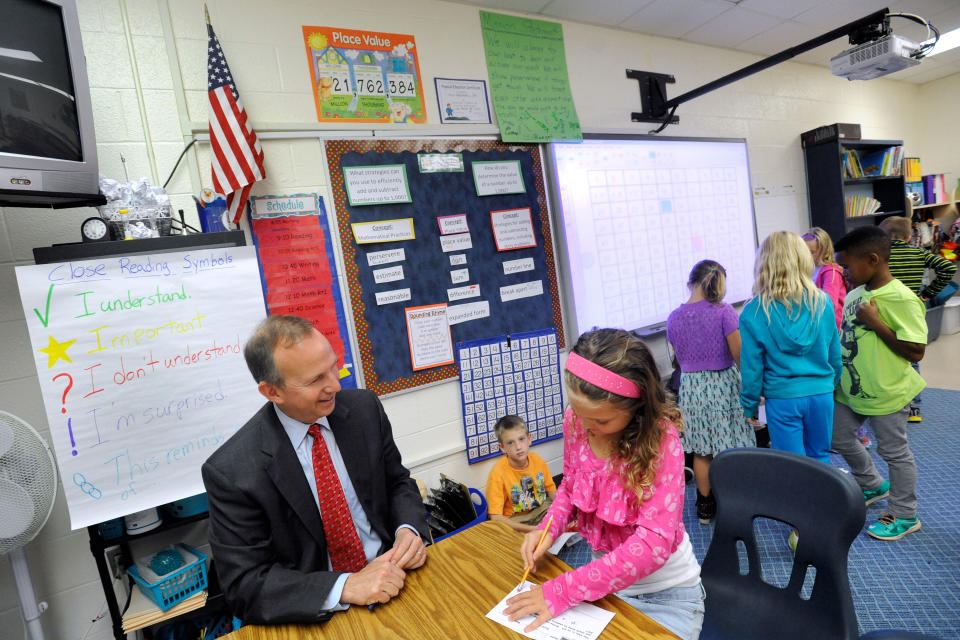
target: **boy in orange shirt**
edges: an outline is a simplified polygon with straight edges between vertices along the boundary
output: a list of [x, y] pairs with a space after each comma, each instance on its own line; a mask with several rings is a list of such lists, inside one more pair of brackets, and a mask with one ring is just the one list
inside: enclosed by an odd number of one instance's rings
[[497, 436], [500, 450], [504, 455], [491, 470], [486, 487], [486, 495], [490, 519], [506, 522], [510, 527], [522, 533], [534, 530], [544, 516], [556, 493], [556, 487], [545, 461], [537, 454], [529, 451], [530, 439], [527, 425], [521, 418], [507, 414], [496, 423], [494, 431]]

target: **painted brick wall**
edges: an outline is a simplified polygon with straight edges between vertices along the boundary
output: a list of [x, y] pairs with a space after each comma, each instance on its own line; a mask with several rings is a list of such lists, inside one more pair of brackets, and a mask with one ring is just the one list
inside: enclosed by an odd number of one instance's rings
[[[681, 125], [670, 130], [670, 135], [743, 137], [748, 140], [754, 185], [794, 185], [797, 193], [756, 200], [759, 237], [777, 229], [804, 230], [808, 219], [799, 132], [838, 121], [862, 123], [865, 138], [904, 138], [908, 151], [957, 169], [955, 116], [947, 105], [955, 105], [960, 83], [957, 76], [922, 87], [884, 80], [856, 84], [832, 77], [824, 68], [786, 63], [682, 106]], [[192, 130], [206, 126], [206, 34], [199, 0], [78, 0], [93, 101], [101, 172], [115, 179], [123, 178], [122, 153], [131, 179], [146, 176], [162, 183]], [[487, 78], [477, 8], [434, 0], [325, 2], [298, 0], [209, 0], [210, 12], [250, 116], [259, 129], [316, 129], [300, 25], [326, 25], [415, 34], [431, 123], [402, 130], [412, 136], [439, 131], [432, 77]], [[572, 89], [583, 128], [588, 131], [644, 133], [651, 127], [629, 123], [629, 112], [639, 107], [637, 85], [624, 79], [625, 67], [673, 73], [679, 81], [669, 90], [676, 95], [757, 60], [757, 56], [574, 23], [563, 24]], [[49, 438], [13, 268], [32, 263], [31, 247], [78, 240], [78, 223], [95, 212], [89, 209], [54, 211], [0, 207], [0, 341], [3, 365], [0, 369], [0, 408], [25, 418]], [[38, 597], [50, 603], [42, 622], [49, 638], [79, 640], [102, 605], [103, 597], [84, 531], [71, 532], [62, 497], [48, 524], [28, 549]], [[447, 384], [385, 400], [405, 462], [431, 486], [442, 471], [474, 487], [484, 487], [490, 462], [468, 467], [461, 452], [451, 452], [462, 440], [457, 386]], [[318, 191], [330, 203], [322, 144], [314, 138], [263, 141], [269, 179], [255, 188], [255, 194]], [[200, 143], [188, 154], [169, 187], [175, 207], [194, 214], [189, 194], [209, 181], [209, 149]], [[0, 560], [0, 637], [20, 638], [22, 624], [9, 564]], [[555, 474], [562, 469], [559, 441], [538, 447]], [[442, 129], [450, 136], [492, 132], [494, 127]], [[201, 524], [186, 533], [188, 542], [202, 546], [206, 530]], [[110, 638], [108, 622], [94, 624], [88, 639]], [[667, 365], [663, 341], [651, 345], [661, 364]]]

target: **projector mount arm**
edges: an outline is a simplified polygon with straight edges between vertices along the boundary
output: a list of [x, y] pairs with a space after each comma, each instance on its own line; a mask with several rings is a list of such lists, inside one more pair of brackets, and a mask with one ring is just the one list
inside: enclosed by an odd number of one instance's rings
[[631, 121], [661, 123], [660, 128], [649, 133], [657, 133], [668, 125], [678, 123], [680, 118], [674, 115], [677, 107], [683, 103], [778, 64], [843, 36], [849, 36], [850, 43], [855, 45], [874, 40], [890, 33], [888, 8], [876, 12], [766, 58], [669, 100], [666, 97], [666, 84], [676, 82], [673, 75], [626, 69], [627, 78], [636, 79], [639, 84], [642, 111], [631, 113]]

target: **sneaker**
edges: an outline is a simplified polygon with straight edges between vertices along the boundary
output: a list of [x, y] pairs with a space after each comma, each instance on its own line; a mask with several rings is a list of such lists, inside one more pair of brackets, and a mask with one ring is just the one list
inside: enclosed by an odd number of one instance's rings
[[868, 535], [881, 540], [898, 540], [909, 534], [921, 529], [921, 523], [917, 517], [907, 519], [894, 517], [889, 513], [885, 513], [880, 517], [878, 521], [870, 525], [867, 530]]
[[713, 519], [716, 515], [717, 507], [715, 499], [712, 493], [707, 496], [703, 496], [698, 490], [697, 494], [696, 509], [699, 522], [704, 525], [710, 524]]
[[788, 537], [788, 544], [792, 552], [796, 552], [797, 545], [798, 541], [798, 533], [796, 529], [793, 529]]
[[909, 415], [907, 421], [911, 423], [918, 423], [924, 421], [919, 411], [919, 407], [912, 406], [909, 411]]
[[885, 498], [889, 496], [890, 483], [885, 479], [876, 489], [870, 490], [864, 490], [863, 493], [864, 499], [867, 506], [877, 501]]

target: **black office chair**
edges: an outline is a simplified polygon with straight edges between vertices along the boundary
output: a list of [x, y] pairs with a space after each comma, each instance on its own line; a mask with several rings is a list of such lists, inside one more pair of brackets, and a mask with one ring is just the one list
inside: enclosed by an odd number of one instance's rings
[[[861, 489], [851, 477], [832, 466], [796, 454], [768, 449], [745, 448], [722, 451], [712, 462], [709, 475], [718, 506], [713, 537], [702, 565], [702, 578], [707, 597], [702, 640], [770, 638], [781, 640], [857, 640], [857, 621], [848, 580], [847, 561], [849, 547], [865, 523], [865, 505]], [[788, 584], [784, 589], [762, 581], [759, 556], [754, 535], [754, 518], [767, 517], [787, 523], [798, 530], [799, 539]], [[808, 564], [817, 569], [809, 600], [800, 597]], [[741, 575], [736, 541], [744, 542], [749, 564], [747, 575]]]

